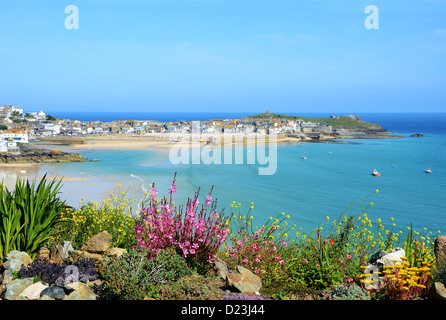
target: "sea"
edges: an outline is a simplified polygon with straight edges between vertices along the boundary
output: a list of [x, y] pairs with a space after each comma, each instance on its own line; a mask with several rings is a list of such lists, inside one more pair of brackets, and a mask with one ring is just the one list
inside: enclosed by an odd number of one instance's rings
[[[177, 192], [174, 199], [177, 205], [183, 204], [199, 190], [201, 203], [212, 188], [212, 197], [217, 200], [217, 210], [228, 214], [232, 211], [253, 216], [254, 224], [260, 227], [272, 217], [283, 214], [291, 216], [287, 221], [289, 225], [296, 225], [295, 229], [309, 232], [321, 226], [327, 218], [336, 220], [342, 214], [353, 215], [364, 211], [373, 223], [380, 219], [388, 229], [395, 223], [395, 231], [407, 232], [409, 226], [421, 233], [438, 235], [439, 229], [444, 235], [446, 230], [446, 113], [358, 113], [362, 120], [378, 124], [393, 134], [403, 138], [385, 139], [347, 139], [337, 141], [343, 143], [310, 143], [306, 142], [280, 144], [273, 148], [277, 158], [276, 172], [269, 175], [259, 175], [259, 169], [263, 164], [234, 163], [226, 164], [173, 164], [168, 153], [150, 150], [75, 150], [87, 158], [101, 160], [97, 162], [55, 164], [42, 165], [40, 170], [54, 176], [78, 177], [80, 181], [66, 181], [62, 187], [61, 197], [74, 207], [78, 207], [81, 201], [102, 201], [112, 192], [117, 193], [128, 187], [128, 195], [134, 197], [138, 206], [142, 205], [143, 194], [153, 183], [159, 195], [166, 195], [176, 173]], [[164, 122], [218, 119], [239, 119], [251, 114], [244, 113], [97, 113], [53, 112], [57, 118], [86, 121], [139, 120], [155, 120]], [[326, 117], [332, 114], [345, 115], [341, 113], [286, 113], [292, 115], [315, 117]], [[376, 168], [382, 175], [376, 178], [371, 173]], [[242, 205], [234, 211], [231, 207], [232, 202]], [[247, 148], [239, 147], [244, 154], [248, 152]], [[418, 132], [423, 137], [410, 137]], [[428, 166], [433, 173], [425, 173]], [[254, 208], [250, 211], [251, 201]]]

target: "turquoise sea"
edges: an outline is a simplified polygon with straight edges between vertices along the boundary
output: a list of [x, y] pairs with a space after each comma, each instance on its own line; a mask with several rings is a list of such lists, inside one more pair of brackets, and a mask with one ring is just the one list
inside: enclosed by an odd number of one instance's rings
[[[181, 205], [200, 188], [202, 200], [213, 185], [213, 198], [218, 198], [218, 208], [229, 212], [232, 201], [242, 204], [241, 212], [246, 214], [251, 202], [254, 202], [253, 216], [257, 225], [261, 226], [272, 216], [282, 212], [291, 216], [289, 223], [294, 223], [308, 232], [325, 221], [326, 217], [337, 218], [345, 209], [378, 189], [380, 191], [348, 210], [351, 215], [370, 203], [374, 203], [366, 212], [372, 221], [380, 220], [387, 221], [393, 217], [398, 228], [403, 231], [412, 223], [416, 231], [426, 228], [437, 235], [437, 230], [446, 231], [446, 114], [370, 114], [360, 114], [362, 120], [378, 123], [390, 132], [406, 137], [397, 139], [343, 140], [348, 144], [322, 143], [302, 143], [277, 145], [277, 172], [273, 175], [258, 175], [259, 165], [245, 164], [201, 164], [175, 165], [170, 162], [167, 152], [157, 152], [146, 150], [76, 150], [85, 157], [101, 161], [95, 162], [48, 165], [42, 166], [41, 170], [60, 176], [89, 177], [90, 181], [66, 182], [62, 189], [62, 194], [72, 206], [78, 206], [81, 194], [88, 200], [101, 201], [106, 196], [105, 191], [111, 191], [117, 183], [124, 188], [132, 184], [129, 194], [139, 199], [153, 181], [160, 194], [166, 195], [175, 172], [177, 172], [177, 187], [176, 202]], [[379, 178], [370, 174], [375, 167], [382, 174]], [[210, 114], [203, 114], [198, 120], [214, 117]], [[425, 135], [418, 138], [410, 137], [414, 132]], [[434, 171], [430, 175], [424, 171], [428, 166]], [[146, 119], [154, 119], [154, 114]], [[236, 113], [233, 118], [241, 118]], [[301, 159], [304, 154], [308, 159]]]

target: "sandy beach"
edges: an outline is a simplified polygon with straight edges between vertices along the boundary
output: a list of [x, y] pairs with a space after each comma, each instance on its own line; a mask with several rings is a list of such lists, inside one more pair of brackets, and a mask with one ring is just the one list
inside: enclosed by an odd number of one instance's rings
[[196, 146], [208, 146], [212, 147], [221, 146], [253, 145], [257, 143], [262, 143], [267, 144], [274, 139], [276, 139], [277, 144], [293, 142], [300, 142], [303, 140], [296, 138], [286, 137], [283, 135], [278, 135], [274, 137], [266, 135], [228, 135], [198, 134], [171, 134], [154, 133], [152, 134], [144, 134], [140, 135], [126, 134], [93, 135], [85, 137], [83, 145], [76, 141], [68, 147], [72, 150], [89, 149], [139, 149], [166, 150], [178, 145], [185, 146], [193, 144]]

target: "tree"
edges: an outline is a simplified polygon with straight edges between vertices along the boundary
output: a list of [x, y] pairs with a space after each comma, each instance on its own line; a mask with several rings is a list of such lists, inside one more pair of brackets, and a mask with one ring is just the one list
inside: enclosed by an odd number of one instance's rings
[[5, 125], [0, 125], [0, 130], [3, 131], [7, 131], [8, 129], [9, 128]]

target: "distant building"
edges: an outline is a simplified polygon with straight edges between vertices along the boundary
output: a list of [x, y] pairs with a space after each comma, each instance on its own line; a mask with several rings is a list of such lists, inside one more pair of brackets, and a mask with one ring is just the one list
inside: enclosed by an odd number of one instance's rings
[[29, 137], [27, 132], [25, 131], [20, 130], [16, 129], [10, 129], [8, 130], [0, 133], [0, 141], [13, 141], [16, 143], [28, 143], [29, 141]]

